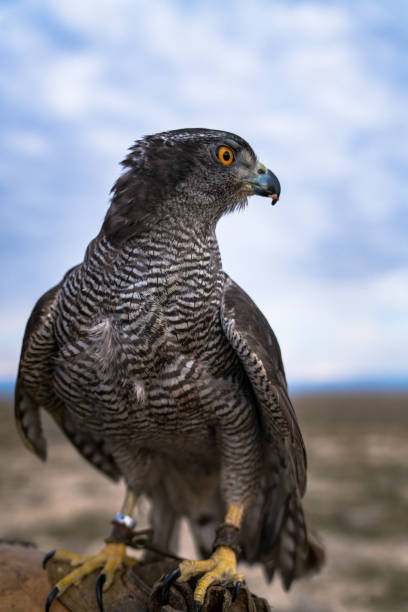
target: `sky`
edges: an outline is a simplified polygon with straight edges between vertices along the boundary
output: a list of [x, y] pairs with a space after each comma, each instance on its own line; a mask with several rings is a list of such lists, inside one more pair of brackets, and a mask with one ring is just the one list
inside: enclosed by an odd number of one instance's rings
[[24, 326], [35, 301], [73, 265], [81, 261], [87, 244], [98, 232], [109, 203], [109, 191], [120, 172], [119, 164], [131, 143], [146, 134], [185, 127], [206, 127], [236, 132], [251, 144], [261, 161], [277, 175], [282, 185], [281, 201], [273, 209], [266, 198], [252, 197], [246, 210], [221, 219], [217, 231], [225, 270], [248, 292], [267, 317], [279, 339], [290, 386], [364, 383], [380, 385], [408, 384], [408, 172], [408, 62], [408, 5], [402, 1], [223, 1], [53, 0], [4, 2], [0, 4], [1, 199], [0, 226], [1, 271], [0, 282], [0, 382], [15, 378]]

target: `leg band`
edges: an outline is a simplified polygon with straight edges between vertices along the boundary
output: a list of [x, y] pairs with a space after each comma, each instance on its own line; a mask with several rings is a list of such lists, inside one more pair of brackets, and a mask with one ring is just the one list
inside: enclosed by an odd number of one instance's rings
[[105, 539], [105, 543], [122, 543], [135, 548], [139, 548], [143, 546], [143, 542], [147, 539], [150, 539], [152, 535], [152, 530], [150, 529], [135, 531], [124, 522], [118, 521], [115, 518], [112, 522], [113, 526], [109, 537]]
[[216, 537], [213, 546], [213, 550], [221, 546], [225, 546], [230, 548], [234, 551], [237, 556], [241, 553], [241, 548], [239, 544], [239, 538], [240, 528], [231, 524], [227, 523], [223, 523], [217, 527], [216, 532]]

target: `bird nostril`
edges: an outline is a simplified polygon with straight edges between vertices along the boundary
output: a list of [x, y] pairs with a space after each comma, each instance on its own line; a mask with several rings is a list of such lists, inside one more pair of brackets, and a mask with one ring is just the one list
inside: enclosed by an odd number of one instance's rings
[[260, 169], [257, 170], [257, 172], [260, 176], [261, 175], [265, 174], [265, 170], [264, 170], [260, 168]]

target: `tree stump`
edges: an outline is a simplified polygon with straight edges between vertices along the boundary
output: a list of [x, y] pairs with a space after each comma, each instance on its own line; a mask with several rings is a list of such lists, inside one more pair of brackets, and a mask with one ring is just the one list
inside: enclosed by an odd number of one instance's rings
[[[23, 546], [18, 543], [13, 544], [0, 544], [0, 612], [11, 610], [15, 612], [43, 612], [45, 601], [53, 585], [72, 569], [69, 563], [51, 559], [47, 564], [47, 571], [42, 570], [42, 563], [45, 553], [31, 546]], [[103, 599], [105, 612], [194, 612], [193, 597], [195, 583], [194, 579], [187, 583], [175, 584], [170, 587], [168, 602], [162, 602], [161, 597], [162, 579], [178, 564], [173, 559], [146, 563], [141, 562], [118, 573], [112, 586], [104, 594]], [[254, 595], [243, 585], [235, 602], [232, 601], [233, 589], [232, 584], [209, 587], [202, 612], [271, 612], [267, 601]], [[95, 592], [95, 584], [99, 569], [82, 581], [78, 587], [72, 586], [59, 599], [53, 602], [51, 612], [99, 612]]]
[[[33, 544], [4, 541], [0, 545], [0, 612], [44, 612], [44, 606], [47, 594], [50, 589], [48, 576], [42, 568], [43, 552], [39, 551]], [[66, 612], [66, 608], [57, 602], [51, 612]]]

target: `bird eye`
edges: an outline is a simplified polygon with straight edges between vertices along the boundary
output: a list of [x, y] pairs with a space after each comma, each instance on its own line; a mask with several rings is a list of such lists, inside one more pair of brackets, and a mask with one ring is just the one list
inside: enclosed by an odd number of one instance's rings
[[231, 148], [230, 148], [226, 146], [220, 146], [217, 150], [217, 157], [222, 164], [226, 165], [230, 165], [234, 160], [234, 154]]

